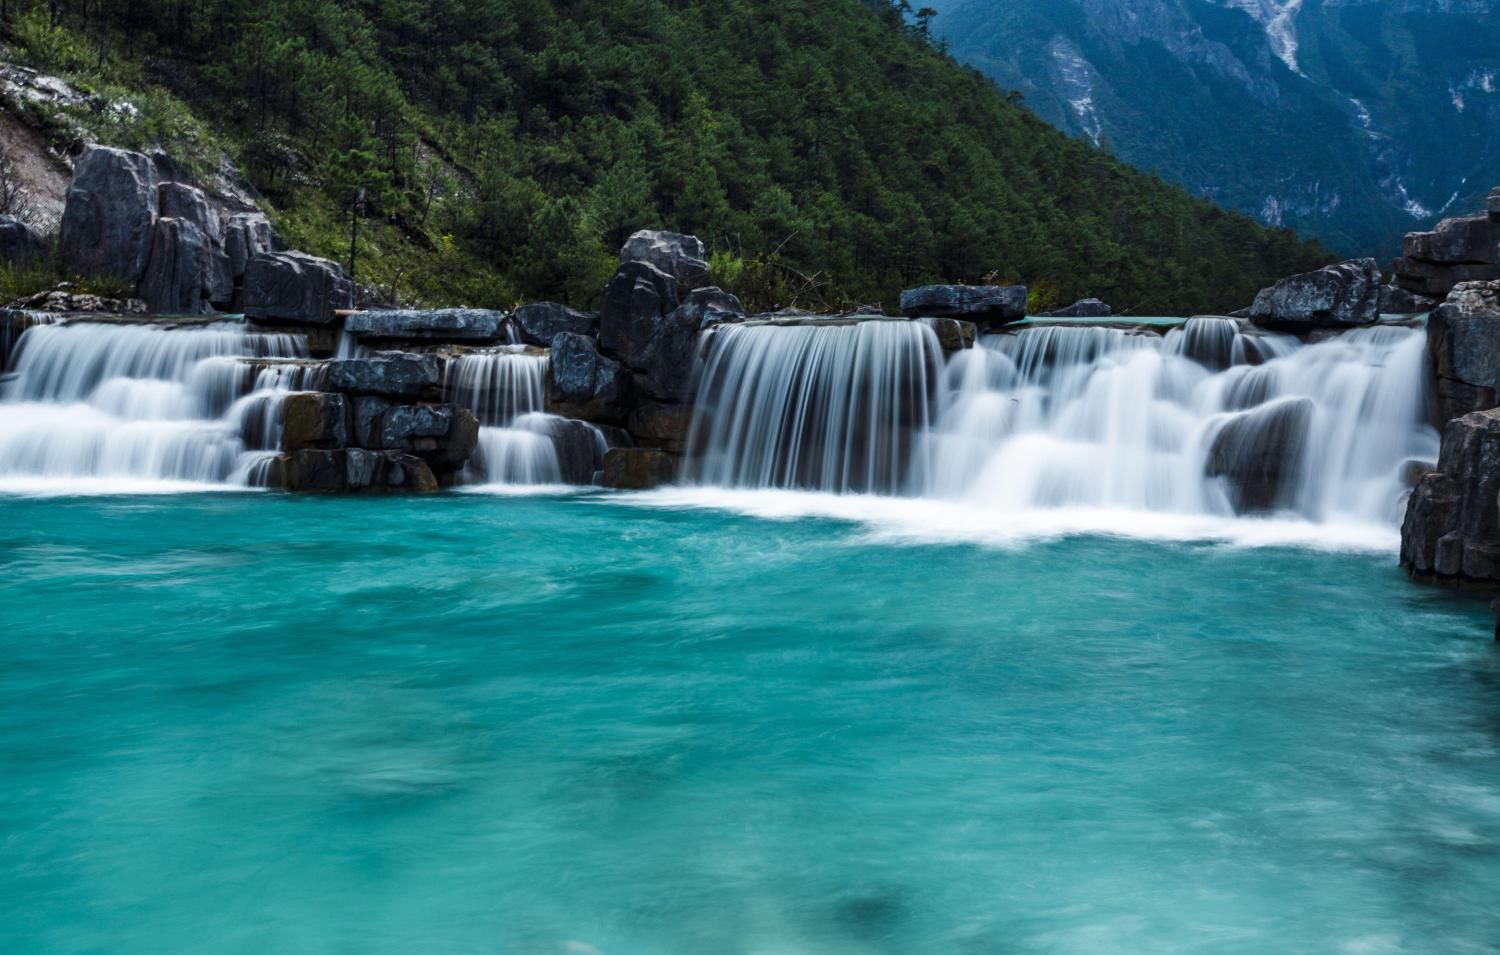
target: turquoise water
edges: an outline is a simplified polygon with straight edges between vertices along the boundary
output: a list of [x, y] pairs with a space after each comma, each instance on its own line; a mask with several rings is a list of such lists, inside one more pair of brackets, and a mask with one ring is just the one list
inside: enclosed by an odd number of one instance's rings
[[874, 541], [864, 526], [827, 519], [764, 520], [713, 510], [646, 508], [605, 497], [321, 500], [207, 494], [203, 496], [0, 501], [0, 952], [854, 955], [858, 953], [1493, 953], [1500, 940], [1500, 659], [1483, 604], [1407, 584], [1387, 556], [1079, 537], [1008, 548]]

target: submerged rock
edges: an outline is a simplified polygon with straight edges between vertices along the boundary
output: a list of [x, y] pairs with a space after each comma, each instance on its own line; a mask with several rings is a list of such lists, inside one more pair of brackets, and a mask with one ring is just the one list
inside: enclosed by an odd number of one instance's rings
[[622, 266], [632, 263], [646, 263], [675, 279], [681, 288], [689, 290], [706, 286], [711, 278], [703, 243], [695, 236], [663, 231], [645, 230], [632, 234], [621, 250], [620, 261]]
[[1307, 273], [1291, 276], [1260, 292], [1250, 309], [1249, 317], [1256, 325], [1290, 331], [1304, 331], [1321, 328], [1343, 328], [1371, 324], [1379, 320], [1381, 273], [1373, 258], [1348, 261]]
[[1207, 475], [1226, 479], [1232, 503], [1238, 513], [1269, 511], [1288, 505], [1302, 464], [1306, 441], [1315, 407], [1309, 398], [1295, 398], [1276, 401], [1240, 415], [1227, 423], [1214, 439], [1209, 451]]
[[344, 329], [361, 340], [472, 342], [492, 343], [505, 338], [505, 313], [491, 310], [459, 308], [429, 310], [375, 310], [356, 313], [346, 319]]
[[436, 398], [441, 389], [443, 365], [435, 355], [388, 351], [361, 358], [332, 360], [328, 366], [328, 382], [332, 390], [358, 395], [403, 399]]
[[626, 420], [631, 389], [630, 376], [621, 364], [600, 354], [594, 340], [586, 336], [567, 332], [559, 334], [553, 341], [548, 369], [549, 408], [560, 416], [614, 424], [623, 424]]
[[95, 145], [78, 160], [67, 192], [61, 226], [61, 252], [64, 268], [73, 274], [119, 280], [133, 287], [144, 274], [151, 251], [154, 225], [158, 212], [158, 180], [155, 165], [143, 154]]
[[660, 450], [635, 448], [618, 448], [609, 450], [605, 456], [602, 483], [606, 487], [625, 490], [647, 490], [671, 483], [676, 479], [681, 459]]
[[1436, 412], [1438, 425], [1473, 411], [1484, 410], [1500, 405], [1500, 282], [1464, 283], [1454, 288], [1447, 301], [1432, 312], [1428, 320], [1427, 346], [1436, 385]]
[[903, 291], [900, 298], [901, 312], [910, 317], [959, 318], [971, 321], [981, 329], [1016, 322], [1025, 318], [1027, 313], [1027, 289], [1023, 286], [981, 286], [935, 285]]
[[1447, 423], [1436, 470], [1424, 475], [1409, 499], [1402, 529], [1401, 565], [1412, 577], [1456, 584], [1500, 585], [1500, 521], [1497, 517], [1497, 500], [1500, 496], [1500, 409], [1472, 413]]
[[250, 319], [263, 322], [320, 325], [334, 324], [337, 310], [351, 309], [353, 302], [353, 284], [340, 265], [334, 262], [298, 252], [263, 252], [253, 257], [247, 268], [244, 293], [244, 314]]
[[512, 317], [514, 325], [524, 343], [549, 348], [554, 337], [564, 332], [595, 337], [598, 333], [599, 314], [581, 312], [557, 303], [543, 302], [525, 305], [517, 309]]

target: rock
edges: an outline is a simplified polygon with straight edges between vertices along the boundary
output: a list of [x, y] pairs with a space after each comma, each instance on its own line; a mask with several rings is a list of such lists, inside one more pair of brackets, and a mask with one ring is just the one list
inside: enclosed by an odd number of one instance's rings
[[581, 312], [556, 303], [544, 302], [522, 306], [513, 313], [512, 320], [524, 343], [549, 348], [554, 337], [563, 332], [591, 336], [598, 335], [599, 314]]
[[379, 397], [360, 396], [352, 399], [351, 405], [352, 443], [362, 448], [371, 449], [381, 449], [381, 437], [382, 417], [391, 403]]
[[1207, 475], [1226, 478], [1232, 503], [1238, 513], [1270, 511], [1286, 505], [1301, 465], [1307, 435], [1315, 408], [1311, 399], [1294, 398], [1275, 401], [1239, 415], [1226, 424], [1214, 439], [1208, 455]]
[[344, 395], [308, 392], [288, 395], [282, 402], [282, 451], [293, 452], [309, 449], [332, 450], [345, 448], [349, 443], [349, 404]]
[[347, 317], [343, 328], [362, 340], [470, 342], [492, 343], [505, 338], [505, 314], [499, 311], [461, 308], [430, 310], [379, 310], [360, 312]]
[[138, 299], [118, 299], [74, 292], [75, 285], [64, 281], [53, 289], [44, 291], [11, 304], [11, 308], [33, 311], [70, 314], [95, 313], [118, 315], [144, 315], [149, 311], [145, 303]]
[[158, 181], [154, 164], [143, 154], [95, 145], [77, 161], [67, 194], [61, 225], [61, 253], [64, 268], [74, 274], [118, 280], [133, 287], [144, 274], [152, 246], [153, 228], [158, 211]]
[[1393, 284], [1382, 286], [1379, 307], [1380, 314], [1404, 315], [1426, 313], [1431, 311], [1442, 303], [1440, 299], [1418, 294]]
[[594, 340], [585, 336], [566, 332], [553, 339], [548, 370], [549, 408], [561, 416], [614, 424], [624, 424], [627, 414], [627, 404], [631, 391], [630, 376], [621, 364], [599, 354]]
[[738, 297], [714, 287], [692, 291], [679, 307], [654, 324], [641, 359], [645, 370], [643, 386], [646, 393], [656, 398], [671, 401], [686, 401], [696, 366], [701, 332], [721, 324], [744, 322], [747, 317]]
[[631, 410], [627, 428], [639, 446], [667, 451], [679, 455], [685, 453], [694, 413], [692, 405], [642, 401]]
[[207, 311], [205, 283], [210, 274], [211, 261], [208, 240], [193, 222], [185, 219], [161, 218], [156, 221], [150, 258], [138, 288], [138, 295], [153, 313], [163, 315], [199, 314]]
[[1027, 289], [1023, 286], [980, 286], [934, 285], [904, 291], [899, 299], [902, 313], [910, 317], [959, 318], [973, 322], [982, 329], [1023, 320], [1027, 313]]
[[682, 289], [689, 290], [706, 286], [711, 278], [703, 244], [697, 237], [664, 231], [644, 230], [631, 235], [621, 250], [620, 261], [622, 266], [632, 263], [647, 263], [676, 280]]
[[10, 216], [0, 216], [0, 265], [11, 266], [26, 266], [45, 260], [48, 251], [46, 242], [40, 234], [29, 225]]
[[1500, 186], [1490, 192], [1487, 198], [1487, 214], [1489, 219], [1493, 222], [1500, 222]]
[[608, 449], [606, 440], [600, 429], [586, 422], [574, 419], [552, 418], [549, 424], [559, 466], [561, 481], [566, 484], [587, 486], [595, 483], [598, 472], [602, 469], [604, 456]]
[[386, 489], [418, 493], [432, 493], [440, 490], [440, 485], [431, 468], [423, 459], [408, 454], [385, 452], [381, 455], [385, 462], [383, 484]]
[[1500, 585], [1500, 522], [1497, 518], [1497, 497], [1500, 493], [1500, 409], [1472, 413], [1447, 423], [1436, 470], [1425, 475], [1409, 499], [1402, 529], [1401, 565], [1412, 577], [1456, 584]]
[[632, 262], [620, 267], [607, 285], [600, 317], [599, 344], [602, 351], [619, 359], [632, 369], [641, 370], [645, 368], [646, 349], [658, 321], [678, 307], [679, 302], [676, 282], [654, 266], [643, 262]]
[[1343, 328], [1375, 323], [1379, 317], [1381, 274], [1374, 258], [1347, 261], [1311, 272], [1288, 277], [1261, 291], [1251, 307], [1250, 318], [1256, 325], [1291, 331], [1304, 331], [1317, 328]]
[[230, 271], [236, 283], [243, 279], [252, 260], [260, 254], [275, 251], [275, 239], [270, 222], [263, 213], [238, 213], [230, 217], [225, 226], [223, 236], [223, 246], [230, 263]]
[[244, 313], [248, 319], [263, 322], [283, 322], [296, 324], [329, 325], [334, 323], [336, 310], [351, 308], [353, 303], [353, 283], [337, 263], [298, 252], [265, 252], [255, 256], [248, 265], [244, 283]]
[[386, 450], [411, 452], [424, 460], [438, 473], [460, 470], [473, 454], [478, 442], [479, 422], [470, 410], [451, 404], [426, 404], [422, 405], [397, 405], [386, 410], [381, 418], [380, 447]]
[[438, 398], [442, 381], [442, 363], [435, 355], [387, 351], [360, 358], [332, 360], [328, 366], [328, 383], [332, 390], [350, 394], [405, 399]]
[[1405, 258], [1432, 263], [1449, 264], [1488, 264], [1495, 261], [1495, 244], [1500, 238], [1500, 231], [1487, 215], [1451, 218], [1442, 221], [1430, 232], [1407, 233], [1403, 242], [1403, 253]]
[[1500, 404], [1500, 282], [1462, 284], [1454, 288], [1447, 301], [1429, 315], [1427, 347], [1436, 385], [1436, 424], [1441, 426], [1448, 421], [1474, 411], [1485, 410]]
[[291, 491], [319, 493], [339, 493], [348, 489], [347, 476], [347, 456], [344, 450], [304, 449], [283, 455], [276, 459], [280, 467], [273, 467], [270, 482], [271, 486]]
[[932, 328], [944, 352], [952, 353], [974, 347], [978, 336], [977, 328], [974, 323], [950, 318], [930, 318], [920, 320]]
[[669, 484], [675, 480], [680, 462], [678, 458], [660, 450], [652, 449], [620, 449], [610, 449], [605, 455], [602, 479], [603, 486], [616, 489], [635, 490], [646, 490]]
[[160, 217], [184, 219], [193, 223], [205, 237], [216, 241], [221, 233], [221, 227], [217, 213], [213, 210], [205, 193], [196, 187], [181, 182], [163, 182], [158, 189], [158, 213]]
[[1113, 314], [1110, 306], [1097, 298], [1084, 298], [1067, 307], [1046, 313], [1045, 317], [1066, 318], [1086, 318], [1109, 317]]

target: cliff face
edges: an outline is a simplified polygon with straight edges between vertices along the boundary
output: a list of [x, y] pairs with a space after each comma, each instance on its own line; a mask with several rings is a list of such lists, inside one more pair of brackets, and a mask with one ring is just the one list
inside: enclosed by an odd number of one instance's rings
[[1022, 91], [1030, 108], [1062, 130], [1108, 146], [1125, 159], [1269, 224], [1286, 225], [1318, 236], [1339, 252], [1387, 257], [1397, 252], [1392, 237], [1481, 202], [1500, 156], [1500, 3], [1495, 0], [1058, 0], [1045, 5], [1013, 0], [938, 0], [935, 26], [956, 53], [1006, 87]]

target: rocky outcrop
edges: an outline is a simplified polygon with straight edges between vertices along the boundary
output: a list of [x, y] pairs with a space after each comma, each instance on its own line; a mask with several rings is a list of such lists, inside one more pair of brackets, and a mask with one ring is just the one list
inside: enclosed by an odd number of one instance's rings
[[452, 404], [425, 404], [421, 405], [393, 405], [380, 415], [378, 450], [409, 452], [423, 459], [439, 474], [459, 471], [473, 454], [478, 442], [479, 422], [470, 410]]
[[506, 338], [505, 313], [491, 310], [459, 308], [429, 310], [381, 310], [360, 312], [346, 317], [344, 329], [362, 341], [400, 341], [421, 342], [434, 341], [468, 343], [492, 343]]
[[153, 229], [158, 212], [158, 179], [154, 164], [145, 155], [97, 145], [86, 152], [76, 163], [61, 222], [60, 244], [63, 267], [73, 274], [118, 280], [133, 287], [144, 274], [152, 247]]
[[680, 455], [686, 452], [694, 411], [692, 405], [642, 401], [632, 409], [627, 424], [630, 433], [639, 445]]
[[398, 399], [429, 399], [438, 397], [442, 385], [443, 363], [435, 355], [392, 351], [385, 351], [361, 358], [332, 360], [328, 365], [328, 383], [332, 390], [353, 395]]
[[0, 265], [11, 266], [25, 266], [39, 262], [46, 258], [48, 251], [46, 242], [40, 234], [28, 224], [9, 216], [0, 216]]
[[244, 285], [244, 312], [247, 318], [264, 323], [284, 323], [328, 326], [335, 322], [335, 311], [351, 309], [353, 302], [353, 284], [340, 265], [334, 262], [299, 252], [267, 252], [256, 255], [248, 265]]
[[692, 290], [709, 285], [710, 273], [703, 244], [697, 237], [664, 231], [646, 230], [632, 234], [621, 250], [620, 261], [622, 266], [632, 263], [646, 263], [674, 279], [683, 290]]
[[1465, 283], [1455, 287], [1444, 304], [1433, 311], [1428, 320], [1427, 346], [1435, 383], [1435, 424], [1439, 425], [1470, 412], [1489, 409], [1500, 403], [1500, 281], [1479, 283]]
[[1327, 328], [1349, 328], [1373, 323], [1379, 319], [1381, 273], [1374, 259], [1367, 258], [1347, 261], [1308, 273], [1291, 276], [1260, 292], [1250, 309], [1249, 317], [1252, 322], [1263, 327], [1296, 332]]
[[1382, 314], [1405, 315], [1428, 313], [1442, 303], [1441, 299], [1418, 294], [1402, 288], [1394, 284], [1382, 286], [1379, 309]]
[[285, 398], [282, 403], [282, 449], [288, 452], [295, 452], [307, 449], [329, 450], [346, 448], [350, 444], [349, 403], [344, 395], [320, 393], [296, 393]]
[[671, 483], [676, 480], [680, 462], [678, 458], [659, 450], [638, 448], [616, 448], [609, 451], [605, 456], [601, 482], [604, 487], [626, 490], [647, 490]]
[[183, 315], [200, 314], [210, 310], [205, 294], [212, 264], [208, 239], [190, 219], [164, 218], [157, 219], [154, 228], [150, 257], [138, 287], [138, 295], [153, 313], [163, 315]]
[[553, 340], [548, 372], [548, 408], [560, 416], [623, 426], [627, 418], [632, 389], [629, 373], [620, 363], [600, 354], [594, 340], [586, 336], [564, 332]]
[[[1441, 221], [1431, 232], [1407, 233], [1403, 243], [1403, 255], [1395, 261], [1393, 284], [1406, 291], [1430, 298], [1442, 299], [1458, 285], [1467, 282], [1500, 280], [1500, 218], [1488, 210], [1483, 214], [1452, 218]], [[1489, 203], [1492, 209], [1495, 201], [1493, 192]]]
[[230, 295], [227, 307], [233, 311], [244, 311], [244, 285], [250, 262], [260, 254], [275, 251], [277, 244], [271, 224], [265, 215], [260, 213], [237, 213], [229, 217], [224, 226], [222, 245], [230, 281]]
[[640, 358], [643, 371], [642, 386], [644, 392], [654, 398], [671, 402], [690, 400], [689, 390], [697, 359], [700, 332], [719, 325], [743, 322], [748, 317], [738, 297], [714, 287], [692, 291], [679, 307], [655, 323]]
[[647, 262], [628, 262], [617, 270], [605, 289], [599, 328], [599, 346], [606, 353], [620, 360], [633, 370], [644, 370], [648, 344], [660, 319], [677, 309], [679, 302], [677, 281]]
[[221, 234], [221, 227], [217, 213], [212, 207], [206, 194], [195, 186], [178, 182], [165, 182], [160, 184], [158, 192], [158, 214], [164, 218], [184, 219], [193, 223], [204, 236], [217, 239]]
[[517, 309], [512, 316], [512, 322], [523, 343], [545, 347], [549, 347], [554, 337], [564, 332], [589, 336], [598, 336], [599, 314], [582, 312], [557, 303], [544, 302], [525, 305]]
[[586, 422], [574, 419], [554, 418], [549, 421], [549, 429], [559, 466], [560, 479], [564, 484], [577, 485], [593, 485], [602, 468], [604, 457], [608, 449], [607, 442], [600, 429]]
[[1064, 308], [1045, 313], [1044, 317], [1063, 318], [1088, 318], [1109, 317], [1113, 314], [1111, 306], [1096, 298], [1086, 298], [1077, 301], [1071, 305]]
[[981, 286], [935, 285], [903, 291], [900, 298], [901, 312], [910, 317], [957, 318], [972, 322], [982, 330], [1022, 320], [1027, 314], [1027, 289], [1023, 286]]
[[1500, 409], [1472, 413], [1448, 422], [1444, 431], [1437, 469], [1424, 475], [1409, 499], [1402, 529], [1401, 566], [1414, 578], [1446, 583], [1488, 586], [1500, 586]]
[[1310, 399], [1296, 398], [1276, 401], [1240, 415], [1229, 421], [1215, 437], [1208, 455], [1207, 474], [1225, 479], [1231, 501], [1237, 513], [1265, 512], [1287, 505], [1302, 463], [1306, 439], [1315, 407]]

